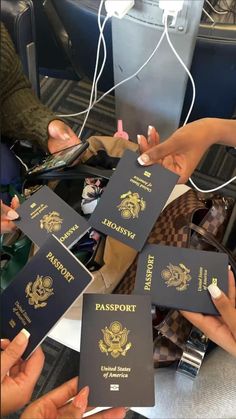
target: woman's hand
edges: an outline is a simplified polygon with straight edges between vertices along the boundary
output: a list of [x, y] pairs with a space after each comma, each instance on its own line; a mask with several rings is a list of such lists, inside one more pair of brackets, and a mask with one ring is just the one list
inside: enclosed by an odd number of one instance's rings
[[236, 295], [235, 280], [232, 271], [229, 271], [229, 290], [228, 297], [215, 285], [210, 285], [208, 289], [211, 295], [213, 302], [220, 314], [220, 317], [182, 311], [181, 312], [187, 320], [188, 320], [197, 327], [211, 340], [236, 357]]
[[18, 207], [20, 205], [18, 197], [15, 195], [12, 200], [11, 202], [11, 206], [10, 207], [6, 205], [1, 201], [1, 234], [6, 233], [13, 232], [16, 228], [16, 226], [13, 221], [19, 217], [18, 213], [15, 211]]
[[[31, 404], [27, 407], [21, 416], [21, 419], [81, 419], [85, 411], [89, 410], [87, 408], [89, 388], [85, 387], [77, 394], [78, 384], [78, 378], [74, 378], [48, 393]], [[89, 416], [92, 419], [124, 419], [126, 412], [124, 408], [114, 408]], [[73, 396], [74, 398], [70, 403], [69, 401]]]
[[27, 361], [22, 361], [21, 357], [25, 350], [28, 344], [29, 334], [24, 328], [11, 342], [6, 339], [1, 339], [1, 349], [3, 350], [1, 353], [1, 415], [4, 416], [16, 411], [24, 406], [30, 399], [35, 386], [42, 370], [44, 362], [44, 356], [41, 348], [37, 348]]
[[185, 183], [191, 175], [197, 166], [200, 160], [206, 151], [215, 141], [217, 137], [215, 124], [217, 124], [215, 119], [206, 118], [190, 123], [174, 132], [168, 139], [161, 143], [159, 143], [159, 136], [154, 127], [149, 127], [147, 140], [143, 135], [137, 136], [141, 154], [138, 160], [141, 165], [150, 165], [154, 163], [159, 163], [164, 167], [176, 173], [180, 176], [179, 183]]
[[80, 142], [79, 138], [77, 136], [70, 127], [60, 120], [54, 120], [49, 123], [48, 128], [48, 144], [47, 142], [48, 149], [51, 154], [55, 153], [63, 149], [79, 144]]

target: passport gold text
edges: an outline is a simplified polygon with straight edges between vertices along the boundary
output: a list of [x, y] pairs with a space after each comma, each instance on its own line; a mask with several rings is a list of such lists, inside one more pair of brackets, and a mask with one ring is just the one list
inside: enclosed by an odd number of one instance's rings
[[148, 255], [147, 265], [145, 277], [145, 281], [144, 290], [149, 291], [150, 291], [151, 287], [153, 271], [155, 257], [150, 255]]
[[136, 233], [131, 232], [133, 231], [128, 230], [105, 218], [102, 222], [102, 224], [114, 230], [115, 230], [121, 234], [130, 238], [130, 239], [134, 239], [136, 235]]
[[63, 234], [63, 236], [62, 236], [58, 239], [62, 242], [63, 242], [68, 238], [78, 229], [79, 229], [79, 226], [76, 224], [74, 225]]
[[54, 254], [51, 252], [49, 252], [46, 257], [51, 263], [61, 274], [68, 283], [69, 283], [75, 279], [73, 275], [70, 273], [68, 269], [64, 267], [64, 265], [60, 262], [58, 258], [56, 258]]
[[95, 307], [95, 310], [98, 311], [118, 311], [135, 312], [136, 310], [136, 305], [122, 304], [121, 305], [117, 304], [101, 304], [97, 303]]

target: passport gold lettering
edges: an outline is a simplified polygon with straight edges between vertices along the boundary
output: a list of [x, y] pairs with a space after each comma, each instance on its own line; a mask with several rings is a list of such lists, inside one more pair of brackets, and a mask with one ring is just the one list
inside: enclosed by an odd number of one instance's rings
[[30, 215], [31, 219], [34, 219], [35, 218], [49, 206], [45, 204], [40, 204]]
[[144, 290], [150, 291], [151, 287], [152, 279], [153, 270], [155, 257], [150, 255], [148, 255], [147, 266], [146, 270], [145, 281]]
[[131, 371], [131, 368], [127, 367], [113, 366], [115, 367], [107, 366], [103, 366], [102, 364], [101, 369], [102, 374], [103, 372], [103, 378], [107, 379], [108, 378], [128, 378]]
[[9, 322], [10, 327], [13, 328], [16, 326], [16, 323], [12, 318]]
[[51, 263], [61, 274], [66, 280], [69, 283], [76, 278], [70, 273], [68, 269], [64, 267], [64, 266], [55, 256], [52, 252], [49, 252], [46, 257]]
[[131, 372], [131, 368], [127, 367], [115, 366], [114, 367], [108, 366], [103, 366], [102, 364], [101, 369], [102, 373], [104, 371], [111, 371], [115, 372], [113, 371], [126, 372]]
[[207, 290], [208, 284], [208, 270], [200, 266], [198, 276], [198, 291], [200, 292], [204, 290]]
[[121, 305], [117, 304], [103, 304], [97, 303], [95, 306], [95, 310], [98, 311], [122, 311], [131, 312], [135, 312], [136, 309], [136, 305], [122, 304]]
[[214, 285], [217, 285], [218, 280], [216, 279], [218, 278], [214, 277], [212, 278], [212, 282], [210, 282]]
[[25, 310], [18, 301], [16, 301], [13, 308], [13, 312], [18, 318], [24, 326], [31, 323], [30, 317], [29, 316]]
[[[130, 179], [130, 182], [134, 184], [141, 189], [142, 189], [148, 192], [152, 192], [152, 183], [137, 176], [134, 176], [134, 177]], [[145, 172], [144, 175], [148, 177], [151, 177], [148, 175], [152, 175], [148, 172]]]
[[58, 239], [62, 242], [63, 242], [68, 238], [78, 229], [79, 229], [79, 226], [76, 224], [74, 225], [68, 230], [64, 233], [65, 234]]
[[122, 227], [105, 218], [101, 223], [114, 230], [115, 230], [123, 235], [128, 237], [132, 239], [134, 239], [136, 235], [136, 233], [133, 233], [133, 232]]

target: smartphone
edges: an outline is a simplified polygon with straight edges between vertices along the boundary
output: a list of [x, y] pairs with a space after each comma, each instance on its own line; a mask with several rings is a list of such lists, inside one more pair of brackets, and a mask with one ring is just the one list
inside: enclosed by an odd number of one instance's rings
[[72, 164], [88, 147], [89, 143], [86, 141], [85, 143], [81, 143], [77, 145], [67, 148], [55, 153], [48, 156], [39, 164], [28, 170], [26, 174], [28, 176], [42, 174], [50, 171], [64, 168]]

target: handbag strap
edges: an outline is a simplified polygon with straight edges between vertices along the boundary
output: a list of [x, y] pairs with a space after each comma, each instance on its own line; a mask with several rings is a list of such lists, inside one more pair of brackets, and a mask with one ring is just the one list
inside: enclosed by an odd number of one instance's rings
[[205, 229], [193, 223], [189, 223], [189, 228], [197, 233], [208, 243], [214, 247], [220, 252], [226, 253], [228, 255], [231, 266], [235, 273], [236, 273], [236, 261], [231, 251], [229, 250], [223, 245], [210, 233]]

